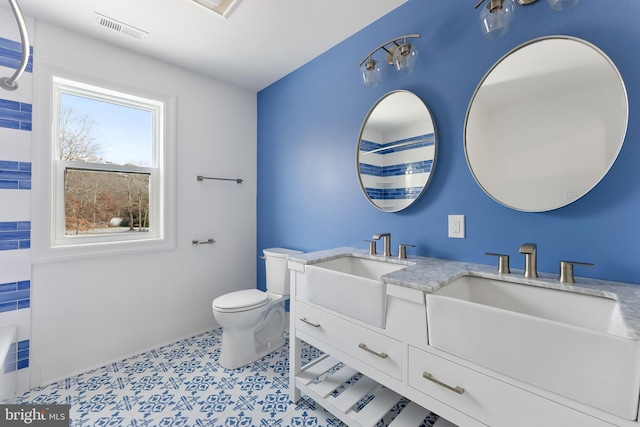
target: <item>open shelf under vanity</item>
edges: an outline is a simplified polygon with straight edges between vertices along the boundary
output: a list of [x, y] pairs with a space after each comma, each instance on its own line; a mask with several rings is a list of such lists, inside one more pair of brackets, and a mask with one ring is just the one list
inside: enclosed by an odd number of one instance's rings
[[[388, 427], [418, 427], [423, 425], [428, 417], [438, 418], [425, 408], [408, 400], [399, 394], [381, 385], [372, 379], [361, 374], [356, 370], [344, 364], [332, 356], [324, 354], [303, 367], [301, 371], [296, 377], [296, 385], [302, 392], [310, 397], [350, 427], [373, 427], [382, 419], [393, 418]], [[456, 427], [441, 417], [435, 422], [434, 427]], [[401, 408], [398, 414], [389, 415]]]

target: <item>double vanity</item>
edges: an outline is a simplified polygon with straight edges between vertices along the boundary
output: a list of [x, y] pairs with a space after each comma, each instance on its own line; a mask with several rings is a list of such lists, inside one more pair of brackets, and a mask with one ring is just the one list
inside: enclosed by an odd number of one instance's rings
[[[637, 426], [640, 382], [640, 286], [578, 277], [573, 285], [560, 282], [557, 274], [540, 273], [538, 278], [525, 278], [522, 270], [502, 275], [492, 266], [421, 257], [401, 259], [376, 255], [355, 248], [341, 248], [290, 256], [291, 293], [290, 362], [293, 401], [297, 401], [304, 392], [350, 426], [373, 426], [400, 402], [410, 401], [391, 426], [419, 426], [431, 410], [441, 417], [441, 425], [506, 427]], [[302, 341], [320, 349], [325, 355], [301, 367]]]
[[[296, 255], [289, 259], [291, 294], [291, 371], [292, 397], [297, 401], [303, 391], [351, 427], [372, 426], [392, 418], [391, 426], [420, 426], [430, 410], [441, 417], [435, 426], [548, 427], [639, 427], [640, 359], [640, 286], [581, 278], [573, 283], [573, 262], [562, 262], [558, 274], [536, 273], [536, 244], [523, 244], [519, 252], [525, 255], [525, 271], [509, 272], [507, 256], [498, 254], [498, 267], [420, 257], [407, 258], [402, 244], [397, 258], [390, 256], [389, 235], [375, 235], [368, 251], [346, 248]], [[610, 171], [624, 142], [628, 120], [628, 101], [624, 82], [614, 63], [601, 50], [587, 41], [567, 36], [550, 36], [532, 40], [513, 49], [491, 67], [474, 92], [464, 122], [464, 150], [469, 169], [480, 188], [495, 201], [518, 212], [545, 212], [561, 208], [586, 195]], [[391, 91], [374, 104], [361, 126], [356, 153], [357, 175], [364, 195], [380, 211], [397, 212], [413, 204], [430, 184], [437, 158], [438, 136], [430, 111], [418, 97], [406, 91]], [[302, 340], [322, 351], [325, 355], [302, 367], [301, 363]], [[375, 241], [386, 236], [384, 255], [376, 255]], [[567, 161], [579, 153], [579, 160]]]

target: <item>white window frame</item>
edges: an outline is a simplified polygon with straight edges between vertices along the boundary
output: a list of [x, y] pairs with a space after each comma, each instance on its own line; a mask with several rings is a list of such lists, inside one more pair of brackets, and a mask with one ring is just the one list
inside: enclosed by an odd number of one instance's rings
[[[171, 97], [125, 88], [111, 82], [99, 82], [94, 79], [80, 78], [60, 71], [54, 72], [48, 70], [40, 83], [46, 85], [46, 96], [41, 96], [34, 107], [38, 107], [48, 119], [47, 126], [41, 126], [34, 136], [38, 142], [34, 155], [34, 175], [43, 172], [39, 179], [34, 176], [33, 199], [35, 207], [32, 228], [32, 257], [34, 262], [44, 262], [60, 259], [77, 258], [153, 250], [175, 249], [175, 100]], [[86, 97], [153, 112], [153, 136], [152, 167], [141, 167], [83, 162], [72, 162], [59, 159], [59, 114], [61, 93]], [[150, 177], [150, 232], [93, 234], [65, 236], [65, 212], [64, 175], [67, 168], [92, 171], [149, 173]]]

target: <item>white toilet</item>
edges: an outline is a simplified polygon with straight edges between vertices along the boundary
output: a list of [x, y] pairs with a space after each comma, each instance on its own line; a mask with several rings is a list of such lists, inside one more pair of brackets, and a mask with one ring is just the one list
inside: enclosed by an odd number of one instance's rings
[[286, 315], [284, 304], [289, 297], [289, 273], [287, 265], [289, 255], [303, 253], [298, 251], [281, 248], [263, 249], [266, 267], [266, 292], [255, 289], [244, 290], [228, 293], [217, 298], [213, 301], [212, 306], [214, 317], [223, 330], [221, 350], [218, 363], [224, 368], [233, 369], [249, 364], [274, 351], [283, 345], [285, 341], [284, 332], [286, 320]]

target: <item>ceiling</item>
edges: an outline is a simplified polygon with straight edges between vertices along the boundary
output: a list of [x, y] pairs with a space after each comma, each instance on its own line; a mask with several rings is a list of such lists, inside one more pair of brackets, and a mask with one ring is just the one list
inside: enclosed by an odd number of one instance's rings
[[[198, 72], [207, 76], [249, 89], [259, 91], [293, 71], [407, 1], [403, 0], [240, 0], [226, 19], [191, 0], [18, 0], [24, 15], [52, 23], [89, 36]], [[143, 32], [144, 37], [138, 39], [96, 24], [95, 12]], [[354, 68], [357, 64], [359, 57], [354, 59]]]

